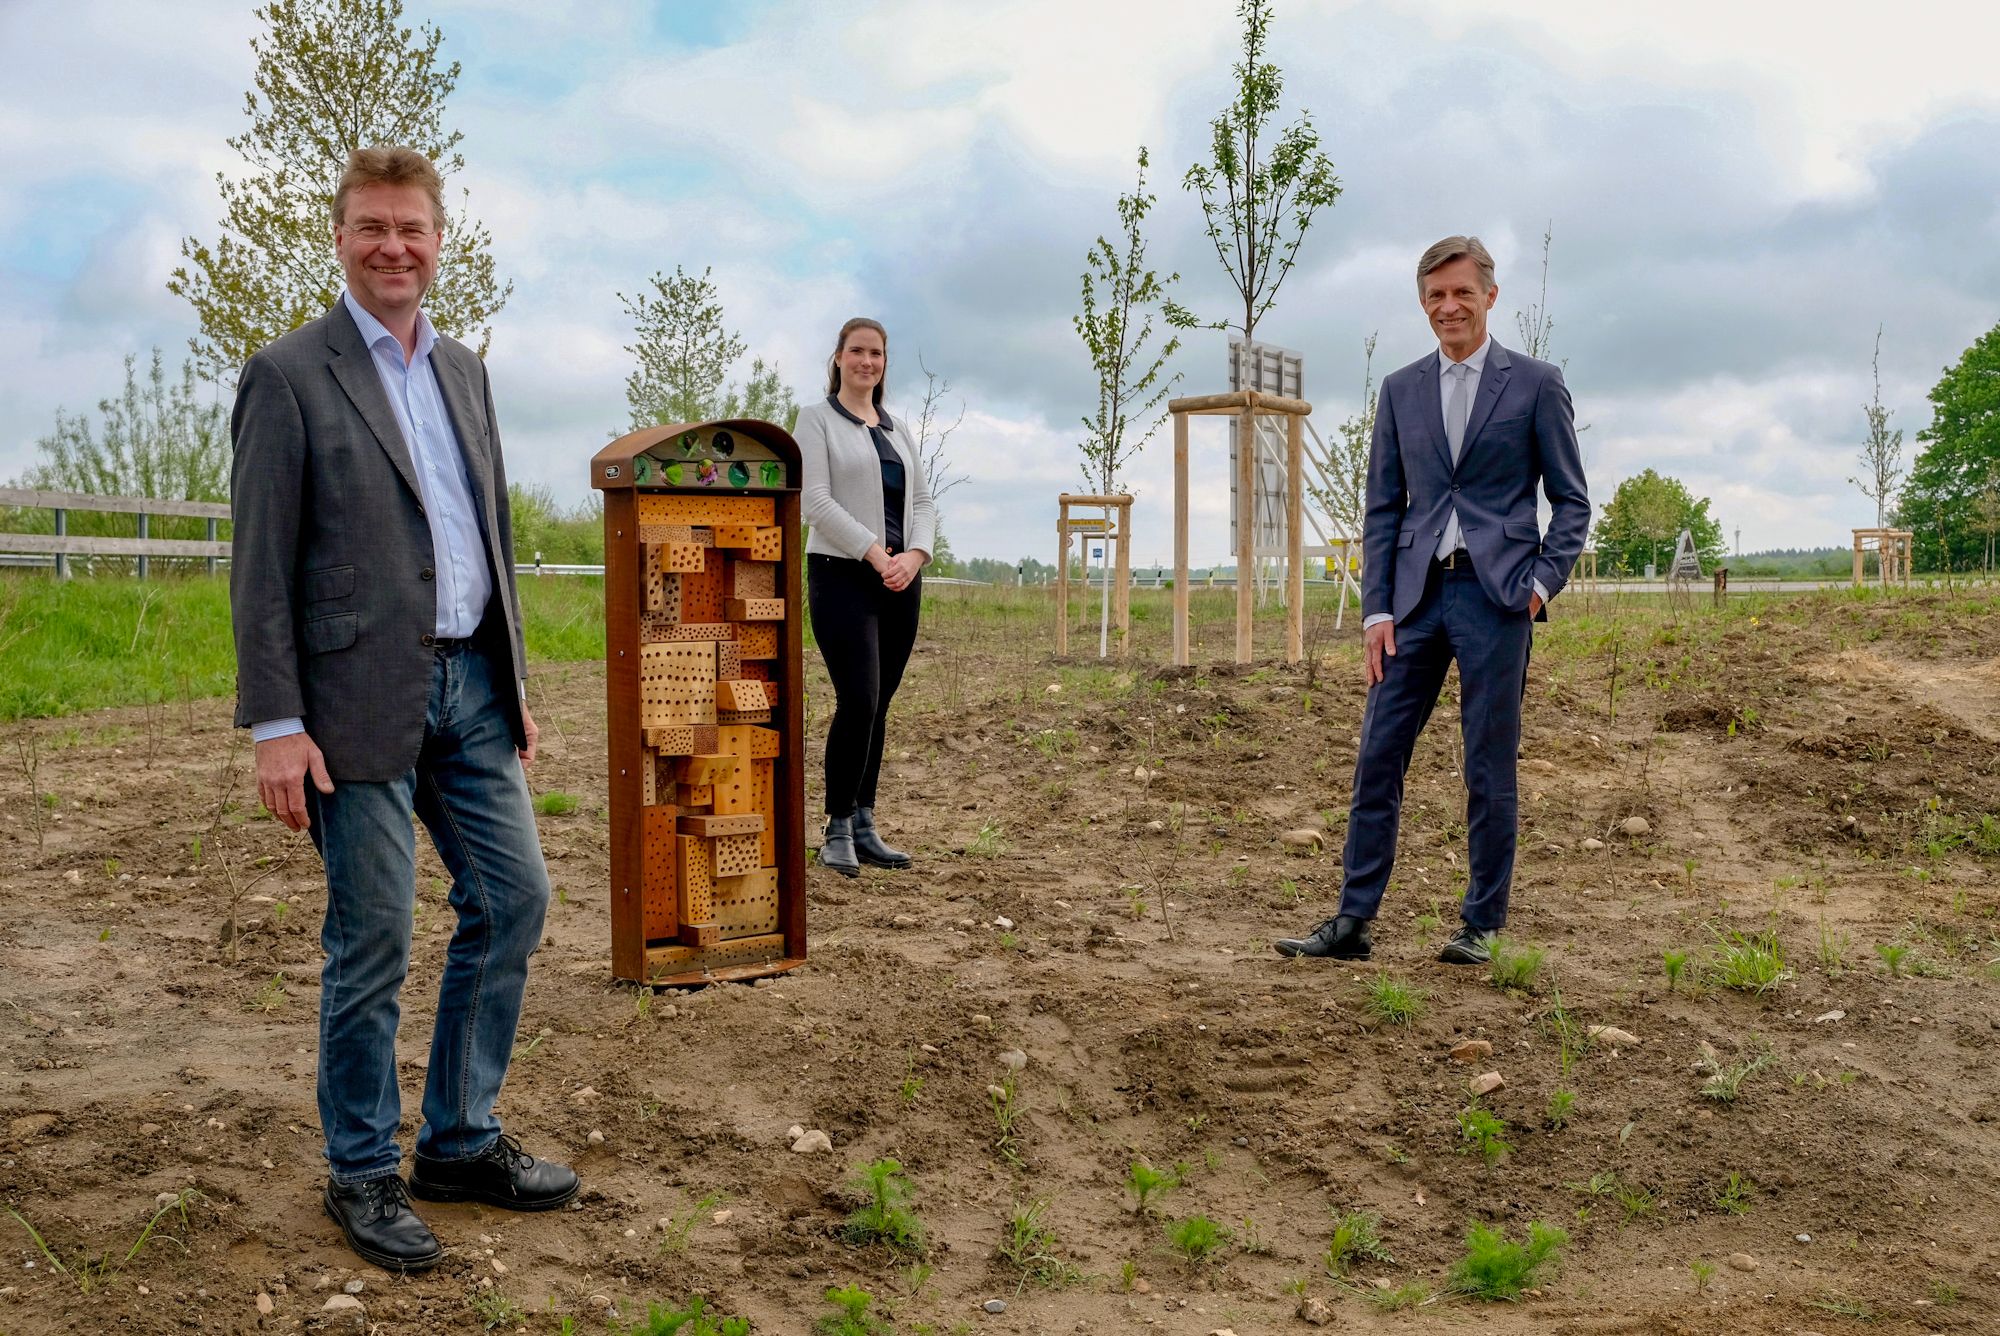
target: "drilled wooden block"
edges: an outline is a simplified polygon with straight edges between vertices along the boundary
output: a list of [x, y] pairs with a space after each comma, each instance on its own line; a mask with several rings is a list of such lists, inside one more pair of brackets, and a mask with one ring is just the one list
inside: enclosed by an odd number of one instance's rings
[[[741, 663], [737, 676], [744, 679], [769, 683], [772, 679], [772, 670], [769, 661], [754, 660]], [[723, 676], [718, 666], [718, 679]]]
[[738, 679], [718, 681], [716, 700], [718, 710], [736, 711], [766, 709], [770, 708], [771, 702], [766, 692], [766, 683], [753, 680]]
[[753, 727], [748, 730], [750, 741], [750, 749], [747, 755], [756, 760], [768, 760], [781, 755], [781, 736], [777, 729], [761, 727]]
[[711, 642], [665, 642], [641, 645], [640, 684], [642, 726], [649, 728], [715, 723], [715, 649]]
[[665, 544], [650, 543], [643, 545], [644, 557], [642, 567], [642, 606], [648, 612], [662, 612], [668, 607], [667, 587], [670, 577], [666, 564], [667, 552]]
[[728, 598], [725, 603], [725, 616], [731, 622], [781, 622], [785, 616], [785, 601], [780, 598]]
[[685, 815], [679, 818], [679, 834], [707, 838], [760, 834], [766, 821], [760, 813], [750, 812], [739, 814]]
[[777, 527], [762, 527], [757, 530], [749, 547], [750, 555], [754, 561], [768, 562], [777, 562], [783, 559], [783, 530]]
[[751, 524], [729, 524], [714, 526], [713, 531], [715, 545], [720, 548], [748, 548], [752, 545], [758, 526]]
[[754, 872], [716, 880], [714, 903], [716, 919], [725, 940], [776, 931], [778, 924], [778, 901], [775, 869], [760, 869]]
[[644, 935], [648, 941], [672, 937], [678, 928], [679, 882], [675, 825], [679, 812], [672, 806], [656, 805], [645, 810], [642, 822], [641, 874], [641, 904]]
[[785, 959], [785, 943], [782, 933], [771, 933], [718, 942], [707, 949], [682, 946], [649, 948], [646, 958], [647, 976], [653, 978], [690, 974], [718, 972], [735, 967], [756, 965]]
[[677, 805], [685, 812], [698, 810], [703, 811], [711, 810], [713, 802], [713, 785], [677, 785]]
[[[745, 757], [740, 758], [731, 776], [725, 780], [718, 780], [713, 787], [713, 809], [719, 815], [741, 815], [755, 812], [752, 767], [754, 762]], [[733, 733], [737, 730], [733, 727], [728, 731]]]
[[736, 624], [734, 638], [740, 658], [746, 660], [776, 659], [780, 651], [779, 627], [771, 622]]
[[[775, 801], [776, 795], [775, 760], [760, 759], [751, 762], [753, 809], [764, 817], [766, 824], [759, 836], [759, 862], [761, 867], [774, 868], [777, 862]], [[757, 732], [771, 732], [775, 739], [775, 730], [761, 730]]]
[[774, 523], [773, 500], [767, 496], [716, 495], [679, 493], [640, 493], [635, 498], [641, 541], [657, 541], [647, 531], [649, 526], [741, 524], [768, 526]]
[[640, 773], [642, 800], [642, 806], [650, 807], [658, 803], [657, 753], [649, 748], [641, 747]]
[[683, 924], [711, 922], [714, 878], [713, 843], [707, 839], [677, 834], [671, 837], [678, 880], [678, 919]]
[[708, 554], [711, 549], [698, 543], [688, 542], [684, 543], [669, 543], [658, 545], [665, 551], [664, 568], [667, 572], [687, 573], [704, 573], [708, 566]]
[[732, 641], [736, 634], [736, 625], [725, 622], [701, 623], [686, 623], [675, 620], [679, 613], [645, 613], [640, 620], [640, 639], [642, 643], [685, 642], [713, 642]]
[[748, 599], [777, 597], [778, 566], [768, 562], [758, 562], [732, 558], [726, 564], [727, 593], [729, 597]]
[[718, 561], [708, 569], [686, 574], [681, 577], [679, 589], [679, 620], [683, 623], [701, 624], [724, 622], [724, 574], [723, 563]]
[[759, 835], [755, 833], [717, 836], [713, 842], [712, 876], [734, 876], [755, 871], [761, 866]]
[[683, 725], [663, 728], [646, 728], [643, 733], [643, 745], [657, 753], [670, 757], [712, 754], [724, 749], [718, 746], [719, 734], [714, 725]]
[[[681, 758], [676, 764], [676, 778], [678, 783], [691, 786], [711, 785], [721, 780], [727, 780], [738, 768], [737, 757], [719, 752]], [[718, 745], [721, 734], [718, 729]]]
[[778, 732], [771, 728], [748, 726], [718, 727], [716, 751], [747, 760], [769, 759], [780, 754], [780, 741]]
[[733, 639], [726, 642], [719, 642], [717, 647], [718, 657], [718, 680], [743, 677], [743, 660]]
[[767, 725], [773, 723], [773, 711], [768, 709], [737, 711], [717, 711], [717, 723], [724, 725]]

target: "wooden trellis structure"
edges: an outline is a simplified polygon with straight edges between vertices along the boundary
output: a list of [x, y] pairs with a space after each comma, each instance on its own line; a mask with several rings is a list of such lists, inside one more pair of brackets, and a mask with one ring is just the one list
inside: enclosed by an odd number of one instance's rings
[[1303, 559], [1304, 497], [1303, 424], [1312, 407], [1302, 400], [1246, 390], [1220, 394], [1176, 398], [1167, 405], [1174, 418], [1174, 664], [1190, 663], [1188, 571], [1189, 463], [1188, 417], [1192, 415], [1229, 415], [1238, 418], [1237, 478], [1235, 663], [1249, 663], [1252, 658], [1254, 611], [1256, 417], [1261, 414], [1287, 417], [1286, 493], [1287, 519], [1286, 600], [1286, 661], [1296, 663], [1303, 659]]
[[1853, 533], [1853, 586], [1863, 585], [1866, 553], [1873, 551], [1878, 557], [1878, 579], [1884, 585], [1899, 583], [1905, 586], [1910, 585], [1914, 531], [1888, 528], [1854, 528]]
[[[1059, 494], [1059, 546], [1056, 582], [1057, 620], [1056, 653], [1060, 657], [1068, 654], [1069, 622], [1069, 554], [1072, 535], [1084, 538], [1086, 585], [1088, 576], [1088, 542], [1095, 536], [1115, 545], [1114, 572], [1109, 592], [1111, 625], [1117, 627], [1119, 655], [1129, 652], [1130, 626], [1130, 573], [1131, 567], [1130, 520], [1133, 498], [1130, 494], [1080, 495]], [[1103, 518], [1071, 516], [1071, 507], [1103, 510]]]

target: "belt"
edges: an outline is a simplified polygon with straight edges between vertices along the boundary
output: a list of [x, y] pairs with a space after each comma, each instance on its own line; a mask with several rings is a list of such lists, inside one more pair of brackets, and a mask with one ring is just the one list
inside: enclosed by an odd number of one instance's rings
[[1471, 568], [1470, 554], [1465, 548], [1458, 548], [1446, 556], [1433, 558], [1433, 564], [1441, 569], [1450, 570]]
[[428, 648], [433, 648], [439, 651], [456, 651], [470, 648], [474, 642], [469, 638], [452, 638], [426, 633], [421, 637], [421, 643]]

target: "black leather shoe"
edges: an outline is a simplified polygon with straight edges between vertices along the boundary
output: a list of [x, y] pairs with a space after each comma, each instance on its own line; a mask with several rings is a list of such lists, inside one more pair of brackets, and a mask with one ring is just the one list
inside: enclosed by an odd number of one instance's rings
[[329, 1181], [323, 1196], [324, 1207], [341, 1229], [351, 1249], [369, 1263], [390, 1271], [412, 1272], [427, 1269], [442, 1259], [445, 1251], [434, 1234], [415, 1213], [401, 1176], [392, 1175], [347, 1186]]
[[875, 827], [872, 807], [859, 807], [855, 812], [851, 822], [853, 845], [861, 861], [875, 866], [899, 870], [910, 868], [912, 861], [910, 855], [887, 845], [881, 839]]
[[1484, 965], [1491, 961], [1491, 944], [1497, 935], [1496, 931], [1475, 929], [1468, 924], [1462, 924], [1460, 928], [1441, 949], [1437, 958], [1446, 963], [1465, 965]]
[[1307, 937], [1296, 939], [1280, 939], [1274, 945], [1279, 954], [1288, 957], [1304, 956], [1351, 960], [1368, 960], [1372, 954], [1372, 921], [1354, 916], [1341, 915], [1323, 920]]
[[482, 1154], [470, 1160], [448, 1161], [416, 1155], [409, 1188], [415, 1196], [432, 1201], [477, 1200], [516, 1211], [538, 1211], [558, 1208], [573, 1199], [579, 1191], [579, 1178], [572, 1169], [527, 1155], [516, 1140], [503, 1134]]
[[818, 858], [821, 865], [844, 876], [858, 877], [860, 868], [852, 817], [828, 818]]

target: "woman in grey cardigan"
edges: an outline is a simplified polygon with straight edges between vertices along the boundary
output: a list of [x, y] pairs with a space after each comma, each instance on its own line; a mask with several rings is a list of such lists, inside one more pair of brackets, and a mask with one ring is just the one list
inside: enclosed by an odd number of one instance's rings
[[935, 523], [933, 503], [916, 443], [882, 406], [887, 331], [873, 319], [855, 318], [843, 324], [829, 366], [828, 397], [801, 410], [793, 433], [802, 453], [805, 517], [810, 530], [807, 552], [808, 599], [814, 635], [826, 663], [837, 701], [825, 751], [826, 827], [819, 862], [844, 876], [858, 876], [862, 861], [881, 867], [907, 868], [911, 858], [883, 842], [876, 828], [874, 810], [888, 705], [902, 676], [915, 640], [921, 599], [921, 569], [929, 562]]

